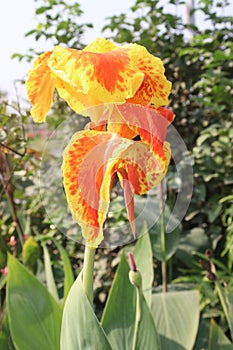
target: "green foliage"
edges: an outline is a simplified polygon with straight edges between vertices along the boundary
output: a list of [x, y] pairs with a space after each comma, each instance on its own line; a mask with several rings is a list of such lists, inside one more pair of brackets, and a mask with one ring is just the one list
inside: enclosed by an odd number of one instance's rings
[[[123, 252], [115, 277], [102, 319], [101, 326], [95, 315], [85, 294], [83, 288], [80, 275], [73, 286], [68, 297], [63, 316], [61, 348], [78, 349], [82, 349], [87, 345], [90, 349], [98, 347], [105, 349], [117, 349], [121, 348], [128, 349], [132, 349], [132, 345], [135, 323], [134, 324], [135, 314], [135, 307], [136, 295], [135, 288], [130, 284], [128, 274], [130, 270]], [[153, 320], [146, 301], [142, 295], [141, 314], [141, 321], [137, 336], [137, 343], [136, 350], [147, 344], [148, 349], [155, 349], [155, 344], [158, 343], [157, 335]], [[135, 248], [136, 255], [138, 255], [137, 261], [138, 268], [142, 271], [145, 290], [146, 295], [152, 292], [151, 286], [146, 282], [150, 280], [152, 284], [151, 272], [153, 276], [151, 255], [145, 254], [145, 250], [141, 250], [149, 243], [148, 235], [139, 240]], [[138, 256], [140, 251], [144, 253]], [[146, 260], [146, 268], [144, 268]]]
[[223, 250], [222, 255], [223, 256], [227, 255], [228, 257], [228, 269], [232, 271], [233, 263], [233, 195], [229, 195], [220, 199], [219, 204], [223, 206], [222, 216], [222, 220], [223, 224], [226, 228], [226, 240], [225, 249]]
[[[136, 292], [134, 287], [129, 282], [128, 274], [129, 272], [129, 268], [123, 253], [111, 290], [102, 319], [102, 325], [111, 343], [112, 349], [117, 349], [121, 348], [128, 349], [132, 349], [135, 329], [135, 321], [136, 316], [135, 312], [136, 300]], [[160, 349], [156, 328], [154, 326], [152, 317], [145, 299], [143, 295], [141, 295], [141, 303], [140, 322], [136, 337], [136, 349], [139, 349], [145, 346], [149, 349]], [[144, 270], [140, 268], [140, 262], [138, 268], [142, 271]], [[147, 259], [148, 265], [152, 264]], [[124, 307], [122, 309], [122, 302], [124, 303]], [[136, 245], [135, 249], [139, 249]]]
[[233, 347], [229, 340], [224, 334], [222, 330], [217, 325], [214, 321], [211, 322], [210, 335], [210, 341], [209, 345], [208, 350], [223, 350], [221, 349], [228, 350], [232, 350], [233, 348]]
[[[1, 199], [0, 206], [0, 211], [1, 239], [6, 244], [13, 249], [21, 250], [25, 236], [30, 235], [33, 231], [34, 225], [37, 225], [40, 212], [38, 209], [40, 206], [40, 202], [38, 194], [31, 195], [36, 186], [35, 183], [35, 173], [39, 164], [40, 154], [29, 146], [25, 128], [28, 118], [28, 114], [23, 114], [17, 105], [13, 106], [12, 113], [7, 110], [11, 107], [6, 105], [3, 101], [0, 105], [1, 114], [0, 125], [1, 136], [0, 145], [0, 175], [1, 173], [0, 194]], [[6, 246], [1, 243], [1, 249], [2, 253], [6, 252]]]
[[150, 237], [148, 233], [146, 225], [144, 224], [141, 237], [139, 238], [134, 250], [134, 259], [142, 277], [142, 288], [144, 295], [149, 307], [151, 306], [151, 287], [153, 283], [154, 278], [153, 265], [153, 254], [151, 244]]
[[[84, 45], [82, 41], [84, 33], [85, 32], [94, 26], [90, 23], [82, 23], [81, 17], [83, 12], [79, 3], [75, 1], [69, 4], [69, 1], [57, 0], [34, 0], [37, 4], [35, 13], [38, 23], [36, 27], [28, 31], [25, 35], [25, 37], [32, 36], [37, 41], [42, 39], [51, 43], [52, 46], [60, 45], [62, 44], [67, 46], [81, 49]], [[24, 59], [31, 61], [39, 53], [35, 51], [35, 48], [30, 48], [26, 54], [15, 53], [11, 58], [16, 58], [20, 61]]]
[[86, 29], [92, 27], [93, 25], [80, 23], [80, 19], [78, 22], [78, 18], [80, 18], [83, 12], [79, 3], [75, 2], [71, 4], [62, 0], [51, 0], [47, 1], [41, 0], [37, 0], [38, 6], [36, 10], [36, 14], [39, 21], [37, 28], [29, 31], [25, 36], [33, 36], [36, 40], [36, 41], [42, 38], [46, 40], [50, 40], [54, 46], [60, 44], [65, 44], [71, 47], [80, 48], [81, 44], [81, 39]]
[[66, 251], [63, 247], [57, 240], [53, 238], [53, 241], [55, 245], [59, 251], [61, 258], [63, 262], [64, 274], [64, 290], [63, 305], [64, 305], [70, 289], [74, 282], [74, 277], [71, 263], [69, 259], [69, 257]]
[[81, 278], [81, 274], [80, 274], [73, 285], [68, 296], [63, 316], [61, 334], [61, 350], [66, 350], [67, 348], [71, 350], [102, 348], [108, 350], [112, 349], [105, 334], [97, 318], [94, 313], [89, 301], [83, 289]]
[[[63, 316], [62, 341], [62, 348], [68, 345], [70, 349], [82, 349], [85, 342], [91, 350], [101, 342], [103, 348], [108, 350], [109, 346], [105, 337], [107, 336], [112, 349], [140, 349], [144, 347], [148, 349], [160, 349], [156, 327], [157, 325], [160, 335], [161, 349], [170, 348], [174, 350], [187, 349], [191, 349], [194, 343], [198, 327], [199, 316], [198, 305], [198, 292], [194, 291], [178, 292], [165, 294], [163, 293], [153, 294], [153, 300], [152, 313], [151, 313], [145, 300], [143, 294], [139, 294], [140, 300], [139, 306], [140, 310], [139, 315], [137, 315], [138, 308], [136, 305], [136, 288], [131, 285], [128, 277], [129, 267], [126, 261], [125, 254], [123, 252], [113, 283], [104, 312], [101, 323], [102, 327], [99, 324], [82, 289], [81, 279], [80, 275], [71, 290]], [[140, 251], [142, 243], [141, 244], [140, 239], [135, 248], [136, 251]], [[144, 273], [145, 272], [140, 266], [143, 261], [142, 257], [137, 267]], [[136, 347], [132, 347], [136, 329], [136, 334]], [[140, 320], [138, 329], [136, 325], [137, 316], [139, 316]], [[152, 261], [145, 257], [147, 261], [147, 265], [152, 265]], [[92, 327], [86, 327], [87, 321], [89, 321]], [[86, 324], [83, 323], [85, 313]], [[83, 309], [83, 313], [79, 311]]]
[[48, 249], [46, 245], [44, 244], [42, 244], [43, 248], [44, 258], [45, 274], [46, 278], [47, 288], [48, 290], [56, 301], [57, 302], [59, 302], [59, 298], [55, 282], [52, 269], [52, 265]]
[[8, 265], [9, 271], [7, 287], [7, 304], [9, 315], [9, 323], [14, 344], [17, 349], [54, 349], [52, 350], [59, 349], [59, 345], [61, 321], [62, 312], [59, 306], [52, 297], [44, 286], [13, 257], [9, 254], [8, 261]]
[[40, 254], [39, 250], [39, 246], [33, 236], [29, 236], [25, 242], [23, 246], [22, 257], [25, 265], [32, 269], [34, 272], [35, 270], [36, 264]]
[[[11, 252], [16, 257], [22, 261], [38, 278], [45, 285], [45, 270], [42, 256], [41, 241], [46, 238], [46, 234], [48, 234], [47, 240], [49, 248], [49, 256], [55, 267], [53, 271], [55, 282], [58, 288], [59, 296], [62, 299], [64, 289], [64, 301], [73, 282], [73, 273], [70, 261], [67, 254], [62, 246], [66, 246], [64, 237], [57, 235], [57, 231], [53, 231], [54, 235], [58, 236], [56, 245], [51, 245], [51, 222], [47, 220], [46, 214], [42, 203], [38, 186], [38, 169], [40, 165], [41, 157], [41, 151], [44, 141], [42, 137], [46, 134], [46, 130], [42, 129], [35, 132], [33, 127], [30, 123], [29, 112], [23, 112], [18, 104], [9, 105], [6, 101], [1, 101], [0, 106], [0, 197], [0, 274], [0, 307], [1, 311], [0, 324], [0, 329], [1, 349], [7, 343], [10, 349], [14, 349], [11, 338], [12, 333], [6, 325], [7, 314], [6, 309], [6, 275], [9, 269], [9, 263], [7, 266], [7, 252]], [[64, 265], [54, 262], [57, 252], [61, 252], [62, 261]], [[23, 270], [19, 269], [18, 274], [18, 278], [20, 278]], [[22, 323], [16, 320], [11, 321], [24, 324], [24, 317], [22, 317]], [[28, 294], [33, 293], [30, 288], [30, 284]], [[27, 329], [26, 322], [23, 326]], [[24, 313], [24, 310], [18, 311]]]
[[192, 349], [196, 339], [199, 321], [199, 296], [197, 291], [179, 291], [181, 292], [159, 293], [153, 294], [152, 301], [152, 312], [160, 337], [162, 349], [170, 350], [177, 349], [177, 350]]
[[[134, 305], [135, 305], [136, 295], [134, 287], [130, 284], [128, 279], [129, 267], [126, 260], [124, 253], [121, 258], [121, 262], [118, 267], [107, 302], [101, 322], [104, 329], [106, 333], [113, 348], [132, 348], [133, 336], [135, 314], [135, 310]], [[121, 302], [123, 300], [124, 306], [123, 308]]]

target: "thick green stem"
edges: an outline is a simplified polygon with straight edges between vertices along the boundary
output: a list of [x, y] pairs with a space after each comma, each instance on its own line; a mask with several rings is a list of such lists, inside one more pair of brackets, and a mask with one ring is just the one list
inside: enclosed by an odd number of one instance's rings
[[136, 350], [138, 334], [140, 321], [141, 319], [141, 297], [142, 291], [140, 287], [136, 287], [136, 311], [135, 324], [133, 340], [132, 350]]
[[94, 258], [96, 249], [93, 247], [87, 246], [86, 244], [85, 249], [84, 255], [83, 274], [83, 287], [86, 294], [91, 304], [92, 306], [93, 304], [93, 276], [94, 262]]
[[160, 184], [160, 203], [161, 217], [160, 228], [161, 248], [161, 253], [162, 259], [161, 266], [162, 282], [162, 286], [163, 292], [167, 292], [167, 272], [166, 253], [166, 244], [165, 225], [165, 212], [164, 205], [163, 186], [163, 180]]
[[141, 274], [137, 269], [137, 267], [132, 253], [130, 251], [128, 254], [130, 268], [129, 275], [129, 279], [131, 283], [136, 289], [136, 306], [135, 323], [133, 339], [132, 350], [136, 350], [137, 346], [137, 341], [138, 337], [139, 327], [141, 319], [141, 315], [142, 311], [141, 309], [142, 305], [141, 306], [143, 296], [142, 285], [142, 278]]

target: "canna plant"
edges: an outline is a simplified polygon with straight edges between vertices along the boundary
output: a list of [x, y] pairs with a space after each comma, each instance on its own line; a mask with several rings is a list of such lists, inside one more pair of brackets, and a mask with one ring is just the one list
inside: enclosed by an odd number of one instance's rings
[[90, 122], [85, 129], [74, 134], [64, 152], [62, 169], [63, 173], [64, 185], [68, 203], [75, 221], [81, 226], [86, 245], [83, 273], [83, 287], [91, 303], [92, 301], [92, 273], [94, 252], [103, 240], [103, 226], [106, 220], [110, 198], [110, 191], [117, 175], [123, 189], [126, 207], [133, 234], [136, 238], [133, 194], [142, 195], [159, 183], [166, 174], [170, 158], [170, 151], [169, 144], [165, 141], [167, 128], [174, 118], [174, 114], [162, 106], [167, 105], [171, 84], [164, 75], [164, 68], [161, 60], [153, 56], [142, 46], [135, 44], [130, 44], [118, 47], [109, 40], [98, 38], [82, 50], [69, 49], [57, 46], [53, 51], [47, 52], [38, 57], [26, 83], [29, 99], [32, 104], [31, 114], [36, 122], [44, 122], [51, 106], [55, 87], [61, 97], [65, 99], [72, 109], [79, 114], [87, 115], [87, 108], [92, 107], [89, 111]]
[[[8, 305], [9, 311], [9, 320], [13, 341], [16, 347], [24, 350], [34, 348], [71, 350], [82, 349], [175, 349], [193, 349], [199, 323], [198, 295], [196, 291], [152, 295], [153, 267], [151, 244], [145, 228], [132, 253], [129, 254], [130, 269], [123, 252], [101, 320], [97, 319], [93, 309], [93, 271], [95, 250], [104, 242], [104, 225], [107, 219], [111, 191], [117, 177], [124, 193], [125, 204], [134, 240], [138, 237], [135, 226], [134, 207], [134, 194], [142, 195], [159, 184], [166, 174], [172, 153], [166, 138], [167, 128], [174, 118], [174, 114], [166, 108], [171, 87], [171, 83], [165, 77], [162, 61], [148, 53], [144, 47], [134, 44], [118, 46], [106, 39], [97, 39], [81, 51], [57, 46], [54, 50], [43, 54], [37, 58], [26, 82], [29, 100], [32, 104], [31, 113], [35, 122], [45, 122], [47, 114], [52, 106], [54, 90], [64, 99], [75, 112], [89, 118], [85, 129], [74, 133], [63, 154], [62, 170], [64, 187], [68, 204], [74, 220], [81, 226], [85, 247], [83, 268], [70, 290], [65, 303], [61, 322], [61, 309], [56, 302], [31, 274], [24, 269], [13, 257], [9, 257]], [[31, 288], [28, 294], [30, 301], [27, 310], [30, 328], [34, 335], [33, 341], [14, 316], [14, 306], [17, 300], [17, 317], [23, 314], [26, 293], [18, 277], [21, 273], [24, 277], [24, 286], [28, 280]], [[40, 318], [40, 342], [37, 341], [36, 328], [38, 317]], [[44, 304], [35, 310], [36, 300], [44, 300]], [[64, 249], [59, 247], [66, 265], [67, 261]], [[56, 325], [56, 331], [49, 336], [52, 324]], [[213, 324], [215, 335], [220, 332]], [[47, 272], [52, 280], [51, 268]], [[19, 338], [23, 333], [24, 339]], [[58, 337], [59, 327], [61, 331]]]

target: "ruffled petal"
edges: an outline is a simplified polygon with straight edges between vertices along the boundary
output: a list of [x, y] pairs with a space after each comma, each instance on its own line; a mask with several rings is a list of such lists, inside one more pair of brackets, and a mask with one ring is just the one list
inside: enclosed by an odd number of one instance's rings
[[[128, 103], [124, 103], [126, 104], [119, 105], [114, 108], [118, 111], [114, 114], [121, 114], [121, 118], [124, 120], [124, 124], [137, 135], [139, 135], [141, 140], [146, 143], [149, 147], [155, 158], [159, 160], [160, 164], [163, 164], [166, 168], [166, 156], [164, 150], [164, 142], [166, 137], [167, 131], [168, 126], [174, 115], [173, 113], [163, 108], [156, 110], [152, 108]], [[114, 125], [111, 126], [112, 122], [111, 121], [115, 119], [110, 115], [109, 117], [110, 121], [107, 127], [114, 131]]]
[[163, 107], [159, 107], [158, 109], [157, 107], [157, 111], [170, 123], [172, 123], [175, 117], [175, 114], [170, 110]]
[[[165, 175], [166, 175], [171, 155], [169, 143], [165, 142], [163, 146], [164, 156], [164, 161], [162, 162], [150, 152], [149, 148], [142, 142], [133, 142], [125, 151], [121, 153], [122, 161], [118, 166], [118, 170], [122, 168], [126, 171], [128, 180], [132, 186], [134, 194], [142, 195], [159, 184]], [[122, 179], [121, 172], [118, 172], [118, 175], [121, 181]]]
[[29, 71], [29, 75], [26, 84], [27, 92], [29, 100], [32, 104], [31, 113], [33, 117], [35, 122], [40, 122], [38, 123], [44, 122], [47, 115], [52, 105], [53, 101], [53, 96], [56, 83], [56, 79], [50, 69], [48, 68], [47, 63], [53, 51], [49, 51], [39, 56], [35, 62], [32, 70]]
[[[54, 88], [56, 87], [60, 96], [65, 99], [72, 109], [79, 113], [84, 113], [87, 108], [104, 104], [129, 102], [146, 106], [152, 103], [155, 109], [168, 103], [168, 97], [171, 87], [171, 83], [166, 79], [162, 62], [159, 58], [153, 56], [143, 47], [136, 44], [132, 44], [117, 46], [108, 40], [104, 39], [97, 39], [81, 51], [57, 46], [52, 50], [40, 56], [36, 61], [33, 68], [29, 73], [29, 77], [27, 83], [28, 96], [32, 104], [32, 114], [35, 120], [41, 122], [45, 120], [45, 117], [51, 107], [53, 98]], [[97, 117], [95, 115], [92, 122], [98, 122]]]
[[149, 149], [143, 142], [134, 142], [121, 154], [122, 162], [118, 166], [118, 171], [117, 173], [124, 191], [125, 202], [128, 216], [134, 236], [136, 236], [135, 230], [134, 213], [134, 201], [133, 194], [142, 195], [159, 184], [166, 175], [171, 155], [170, 146], [166, 141], [164, 144], [164, 161], [162, 162], [158, 161], [149, 150]]
[[144, 74], [144, 78], [140, 87], [137, 91], [135, 95], [128, 100], [128, 102], [143, 105], [148, 105], [153, 102], [155, 108], [169, 104], [168, 103], [168, 97], [170, 93], [171, 87], [172, 84], [166, 78], [164, 74], [165, 70], [162, 62], [159, 58], [152, 55], [146, 50], [143, 46], [135, 44], [129, 44], [124, 46], [125, 48], [129, 48], [129, 56], [131, 60], [132, 66], [138, 67], [139, 70]]
[[[63, 166], [62, 166], [64, 181], [64, 186], [68, 203], [75, 221], [79, 223], [85, 233], [85, 238], [88, 244], [92, 246], [98, 246], [103, 239], [103, 226], [107, 215], [110, 198], [110, 193], [115, 176], [118, 175], [124, 189], [127, 209], [132, 229], [134, 225], [132, 194], [142, 194], [158, 184], [165, 175], [167, 168], [156, 159], [142, 142], [137, 142], [123, 138], [112, 132], [104, 132], [93, 130], [79, 131], [73, 136], [69, 145], [64, 151]], [[166, 155], [166, 164], [168, 164], [170, 159], [169, 150]]]
[[78, 222], [82, 228], [85, 235], [85, 239], [88, 244], [92, 246], [98, 246], [103, 239], [102, 227], [106, 219], [110, 198], [110, 192], [113, 180], [116, 173], [116, 167], [119, 160], [118, 154], [122, 148], [125, 149], [129, 140], [123, 141], [116, 134], [91, 130], [77, 132], [72, 138], [69, 145], [64, 151], [62, 168], [64, 180], [64, 186], [68, 203], [72, 213], [74, 220]]
[[86, 46], [83, 50], [83, 51], [100, 53], [107, 52], [111, 51], [117, 48], [117, 47], [114, 43], [107, 39], [103, 38], [96, 38], [95, 40]]
[[[57, 46], [54, 50], [48, 63], [50, 70], [64, 82], [64, 86], [65, 90], [63, 92], [60, 85], [58, 91], [62, 96], [76, 112], [80, 112], [82, 109], [102, 103], [123, 102], [128, 98], [134, 95], [143, 81], [144, 75], [137, 67], [132, 66], [127, 49], [120, 48], [107, 52], [90, 52], [85, 50], [81, 51]], [[68, 85], [70, 89], [66, 89]]]

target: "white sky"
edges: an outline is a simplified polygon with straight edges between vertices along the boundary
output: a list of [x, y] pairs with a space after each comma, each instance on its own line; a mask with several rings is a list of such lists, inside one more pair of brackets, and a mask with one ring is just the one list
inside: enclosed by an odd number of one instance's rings
[[[15, 80], [25, 78], [28, 70], [32, 65], [23, 61], [20, 62], [16, 59], [11, 59], [12, 54], [17, 53], [26, 53], [27, 49], [32, 47], [42, 51], [46, 51], [51, 48], [47, 43], [36, 42], [33, 40], [33, 36], [25, 38], [24, 36], [26, 32], [36, 27], [37, 21], [35, 13], [36, 4], [34, 0], [0, 0], [0, 44], [1, 48], [0, 69], [0, 91], [6, 91], [13, 100], [16, 94], [14, 83]], [[119, 0], [115, 1], [101, 0], [77, 0], [84, 12], [82, 19], [85, 23], [89, 22], [94, 24], [94, 29], [90, 30], [89, 34], [85, 37], [87, 43], [101, 35], [100, 31], [104, 24], [104, 19], [109, 16], [123, 12], [130, 8], [135, 2], [134, 0]], [[20, 94], [25, 96], [25, 91], [20, 89]]]

